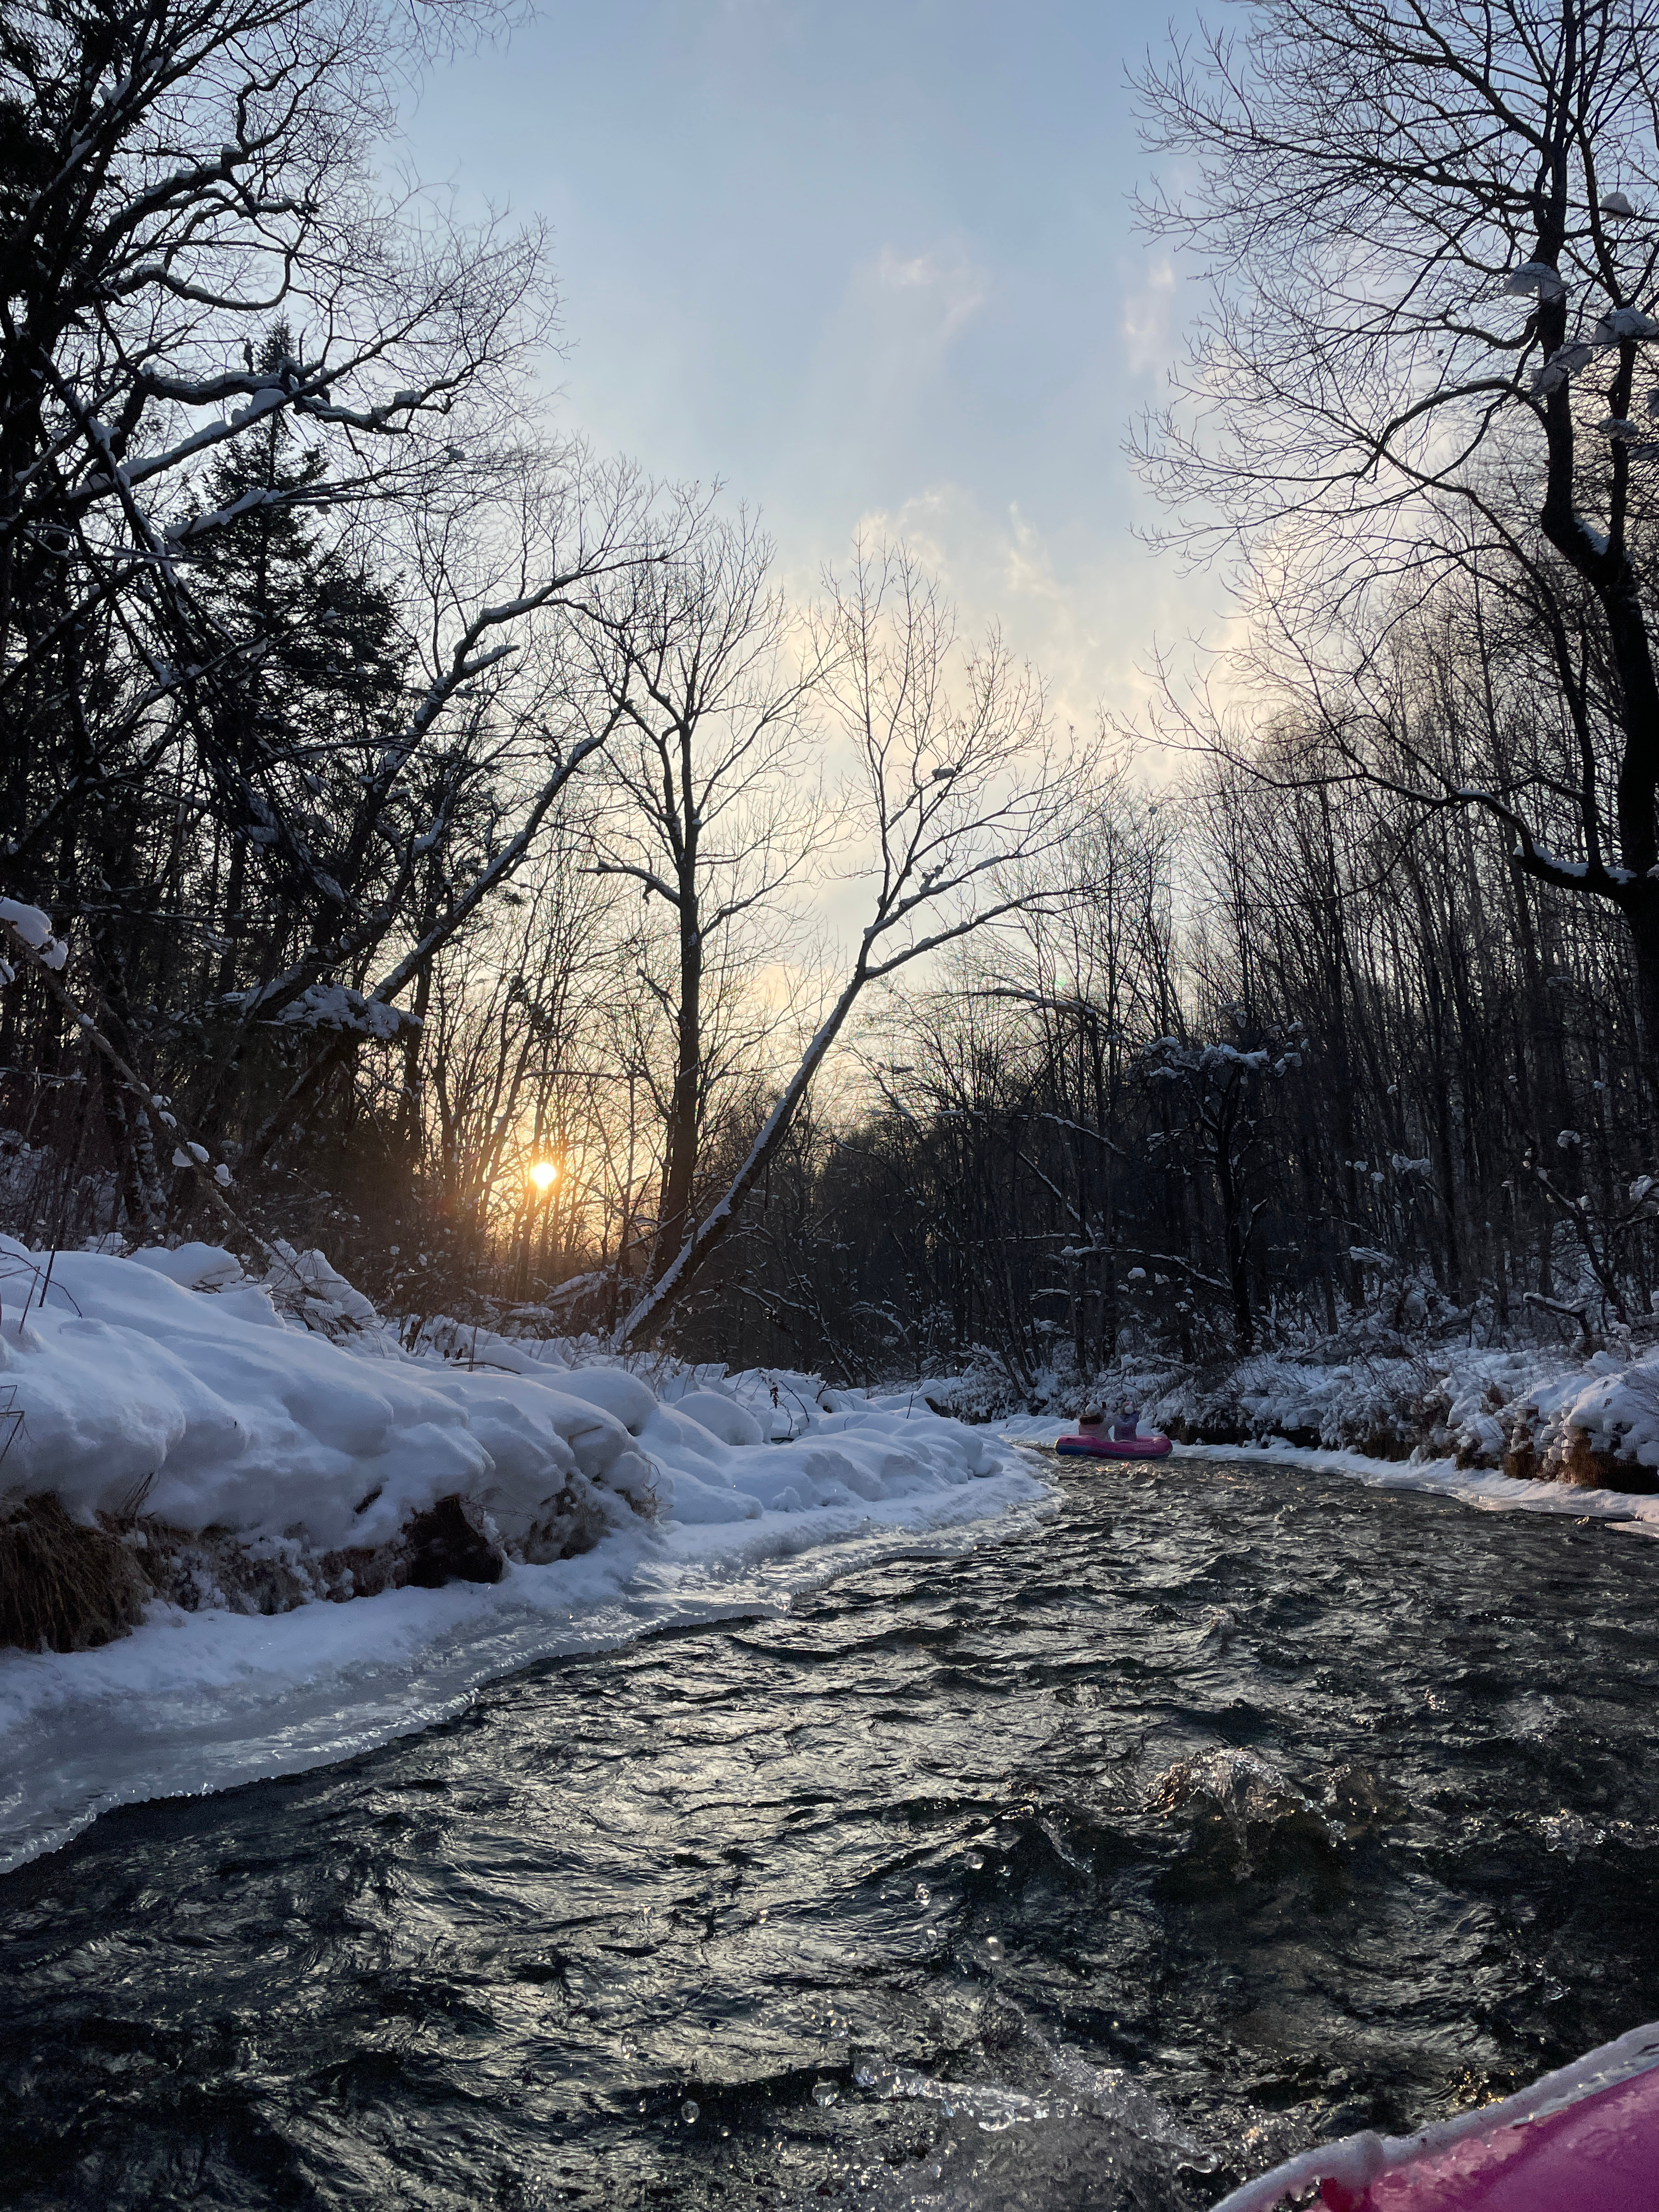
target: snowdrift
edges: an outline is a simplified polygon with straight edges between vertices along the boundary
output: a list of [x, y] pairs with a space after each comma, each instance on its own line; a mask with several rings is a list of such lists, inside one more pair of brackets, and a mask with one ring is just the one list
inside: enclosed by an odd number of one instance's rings
[[[133, 1634], [88, 1651], [0, 1650], [0, 1869], [63, 1840], [106, 1805], [211, 1788], [337, 1758], [454, 1711], [479, 1683], [541, 1656], [611, 1643], [657, 1626], [787, 1604], [791, 1591], [902, 1546], [966, 1543], [1044, 1508], [1050, 1492], [1025, 1455], [989, 1432], [935, 1416], [911, 1393], [871, 1396], [776, 1390], [775, 1378], [666, 1371], [653, 1384], [616, 1363], [564, 1366], [558, 1347], [470, 1339], [470, 1364], [408, 1353], [317, 1255], [295, 1255], [289, 1282], [248, 1282], [233, 1255], [206, 1245], [122, 1258], [91, 1252], [44, 1256], [0, 1238], [0, 1516], [44, 1495], [80, 1525], [118, 1534], [155, 1593]], [[347, 1333], [339, 1341], [295, 1316], [303, 1304], [325, 1310]]]
[[[349, 1346], [284, 1320], [266, 1285], [245, 1282], [232, 1255], [201, 1245], [120, 1258], [86, 1253], [57, 1255], [45, 1300], [0, 1324], [0, 1373], [20, 1418], [0, 1469], [8, 1492], [50, 1492], [82, 1522], [139, 1517], [193, 1534], [225, 1530], [265, 1549], [288, 1544], [297, 1561], [386, 1543], [447, 1496], [462, 1496], [483, 1509], [509, 1556], [531, 1555], [560, 1500], [576, 1490], [614, 1526], [625, 1516], [679, 1524], [729, 1524], [818, 1507], [881, 1504], [992, 1472], [1000, 1460], [993, 1440], [899, 1398], [896, 1407], [869, 1399], [838, 1416], [813, 1405], [802, 1433], [762, 1449], [762, 1423], [732, 1395], [703, 1387], [665, 1405], [645, 1380], [617, 1365], [566, 1369], [477, 1336], [468, 1366], [410, 1356], [382, 1331]], [[44, 1261], [0, 1238], [0, 1259], [30, 1288], [43, 1279]]]

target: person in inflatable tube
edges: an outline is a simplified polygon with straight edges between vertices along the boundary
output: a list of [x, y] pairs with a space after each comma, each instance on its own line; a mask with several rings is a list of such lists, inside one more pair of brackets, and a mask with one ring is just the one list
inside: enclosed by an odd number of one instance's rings
[[1171, 1448], [1170, 1437], [1155, 1432], [1142, 1435], [1139, 1429], [1139, 1413], [1126, 1399], [1120, 1399], [1109, 1428], [1103, 1413], [1097, 1410], [1083, 1413], [1078, 1419], [1077, 1433], [1058, 1438], [1054, 1449], [1064, 1457], [1121, 1459], [1160, 1458], [1168, 1455]]

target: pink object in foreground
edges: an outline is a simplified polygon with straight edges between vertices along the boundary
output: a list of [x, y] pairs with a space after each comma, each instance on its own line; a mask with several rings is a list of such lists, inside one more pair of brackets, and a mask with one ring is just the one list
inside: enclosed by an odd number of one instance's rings
[[1079, 1434], [1060, 1437], [1054, 1448], [1061, 1455], [1121, 1460], [1157, 1459], [1167, 1456], [1172, 1449], [1170, 1437], [1159, 1433], [1120, 1437], [1091, 1426], [1085, 1426]]
[[1639, 2028], [1546, 2077], [1516, 2096], [1402, 2139], [1362, 2134], [1303, 2154], [1228, 2196], [1213, 2212], [1267, 2212], [1319, 2184], [1318, 2203], [1330, 2212], [1659, 2212], [1659, 2023]]

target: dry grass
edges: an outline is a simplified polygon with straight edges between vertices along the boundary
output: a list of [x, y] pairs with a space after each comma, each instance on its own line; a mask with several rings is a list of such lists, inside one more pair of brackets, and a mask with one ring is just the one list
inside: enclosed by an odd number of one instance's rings
[[[252, 1554], [244, 1538], [227, 1528], [186, 1531], [143, 1512], [150, 1484], [146, 1480], [90, 1528], [77, 1523], [50, 1493], [0, 1498], [0, 1646], [70, 1652], [100, 1646], [131, 1632], [153, 1599], [189, 1613], [218, 1608], [245, 1615], [280, 1613], [319, 1596], [341, 1601], [414, 1584], [432, 1589], [455, 1579], [495, 1582], [505, 1570], [506, 1555], [475, 1502], [454, 1494], [414, 1517], [396, 1537], [378, 1546], [273, 1557], [268, 1546]], [[514, 1549], [514, 1556], [537, 1562], [567, 1559], [593, 1548], [611, 1523], [592, 1487], [573, 1476]]]
[[43, 1494], [25, 1498], [0, 1518], [0, 1644], [65, 1652], [90, 1649], [125, 1634], [137, 1624], [150, 1589], [128, 1547], [103, 1529], [83, 1527], [72, 1520], [55, 1497]]
[[1576, 1428], [1570, 1431], [1570, 1442], [1559, 1468], [1559, 1478], [1574, 1486], [1606, 1488], [1620, 1493], [1650, 1495], [1659, 1490], [1659, 1473], [1612, 1451], [1594, 1449], [1586, 1433]]

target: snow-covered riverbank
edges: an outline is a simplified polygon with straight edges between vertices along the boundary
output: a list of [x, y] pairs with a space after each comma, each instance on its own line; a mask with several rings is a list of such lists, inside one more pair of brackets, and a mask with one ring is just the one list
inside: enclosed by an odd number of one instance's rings
[[[1091, 1397], [1138, 1407], [1143, 1425], [1173, 1436], [1178, 1456], [1249, 1457], [1302, 1465], [1383, 1489], [1449, 1496], [1485, 1511], [1522, 1511], [1609, 1522], [1633, 1534], [1659, 1536], [1659, 1348], [1627, 1333], [1592, 1352], [1545, 1346], [1495, 1348], [1456, 1345], [1376, 1347], [1360, 1353], [1323, 1346], [1300, 1356], [1267, 1352], [1203, 1370], [1127, 1359], [1089, 1387]], [[1045, 1377], [1043, 1411], [994, 1416], [1000, 1433], [1046, 1445], [1073, 1425], [1054, 1408], [1074, 1411], [1075, 1386]], [[980, 1378], [959, 1377], [924, 1385], [932, 1403], [983, 1415]]]
[[[131, 1629], [90, 1649], [0, 1650], [0, 1868], [53, 1846], [109, 1805], [216, 1788], [337, 1759], [456, 1711], [479, 1684], [545, 1655], [598, 1648], [658, 1627], [787, 1605], [793, 1592], [901, 1548], [969, 1544], [1042, 1511], [1049, 1493], [1032, 1458], [988, 1431], [934, 1415], [914, 1393], [830, 1394], [803, 1378], [717, 1377], [665, 1367], [653, 1383], [612, 1362], [568, 1366], [561, 1347], [470, 1339], [466, 1362], [410, 1353], [311, 1255], [289, 1284], [248, 1283], [230, 1255], [204, 1246], [134, 1256], [59, 1253], [47, 1280], [43, 1256], [6, 1245], [0, 1341], [3, 1570], [118, 1583], [108, 1621]], [[343, 1334], [305, 1325], [301, 1297]]]
[[1475, 1502], [1583, 1515], [1593, 1493], [1613, 1492], [1615, 1510], [1645, 1524], [1659, 1496], [1659, 1351], [1650, 1334], [1613, 1329], [1596, 1349], [1571, 1351], [1553, 1345], [1487, 1347], [1455, 1343], [1382, 1343], [1360, 1350], [1335, 1343], [1256, 1354], [1200, 1368], [1127, 1355], [1084, 1386], [1061, 1371], [1041, 1376], [1021, 1407], [1006, 1377], [992, 1370], [929, 1379], [920, 1387], [932, 1405], [1042, 1443], [1053, 1439], [1088, 1399], [1136, 1407], [1145, 1427], [1165, 1431], [1184, 1448], [1310, 1452], [1316, 1464], [1400, 1487], [1432, 1488]]

